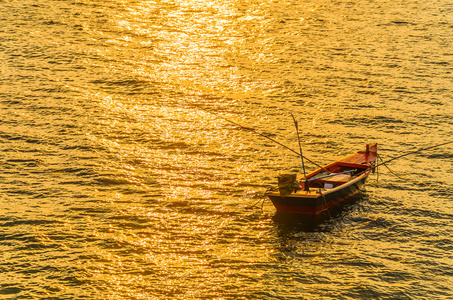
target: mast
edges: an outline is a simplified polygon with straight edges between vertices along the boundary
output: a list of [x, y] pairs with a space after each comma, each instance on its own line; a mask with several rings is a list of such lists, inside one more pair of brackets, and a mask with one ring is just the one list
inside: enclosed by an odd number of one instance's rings
[[298, 123], [293, 114], [291, 112], [291, 115], [293, 119], [295, 125], [298, 141], [300, 153], [301, 163], [302, 161], [302, 166], [305, 182], [304, 187], [304, 191], [309, 191], [308, 180], [306, 176], [306, 173], [304, 163], [304, 158], [302, 154], [302, 149], [301, 144], [298, 127]]

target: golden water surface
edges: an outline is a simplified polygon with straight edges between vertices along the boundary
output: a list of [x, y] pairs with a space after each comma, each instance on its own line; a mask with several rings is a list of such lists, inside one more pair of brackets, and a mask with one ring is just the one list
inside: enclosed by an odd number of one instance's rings
[[[188, 0], [182, 1], [9, 0], [0, 2], [0, 294], [7, 299], [448, 299], [452, 297], [453, 185], [452, 144], [398, 159], [371, 177], [362, 196], [339, 215], [308, 229], [295, 221], [279, 217], [269, 201], [259, 202], [265, 190], [275, 184], [278, 173], [301, 172], [299, 159], [280, 146], [224, 119], [231, 120], [266, 134], [292, 148], [299, 149], [290, 113], [298, 119], [304, 155], [323, 165], [359, 150], [367, 143], [377, 143], [383, 159], [450, 140], [453, 133], [452, 79], [453, 7], [448, 0], [404, 1], [339, 1], [327, 0], [283, 1]], [[316, 168], [307, 163], [308, 171]]]

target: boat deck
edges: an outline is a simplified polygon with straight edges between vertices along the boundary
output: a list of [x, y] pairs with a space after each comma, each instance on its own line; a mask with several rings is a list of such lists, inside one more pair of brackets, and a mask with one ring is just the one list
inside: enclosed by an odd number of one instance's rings
[[338, 161], [337, 163], [342, 164], [346, 164], [363, 165], [370, 162], [371, 161], [376, 161], [377, 145], [373, 145], [366, 150], [353, 154]]

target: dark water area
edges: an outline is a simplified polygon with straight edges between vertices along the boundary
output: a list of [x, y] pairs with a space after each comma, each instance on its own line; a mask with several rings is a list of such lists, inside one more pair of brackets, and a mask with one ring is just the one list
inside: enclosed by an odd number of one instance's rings
[[[276, 213], [270, 201], [259, 202], [265, 190], [275, 185], [278, 173], [301, 172], [299, 159], [283, 148], [221, 118], [226, 118], [265, 133], [296, 150], [298, 146], [290, 112], [299, 120], [304, 155], [323, 165], [362, 149], [366, 143], [377, 143], [382, 160], [453, 139], [453, 54], [453, 6], [451, 1], [202, 1], [102, 1], [0, 0], [0, 299], [453, 299], [453, 192], [453, 143], [396, 160], [372, 175], [362, 193], [340, 211], [314, 225]], [[317, 167], [307, 164], [310, 171]]]

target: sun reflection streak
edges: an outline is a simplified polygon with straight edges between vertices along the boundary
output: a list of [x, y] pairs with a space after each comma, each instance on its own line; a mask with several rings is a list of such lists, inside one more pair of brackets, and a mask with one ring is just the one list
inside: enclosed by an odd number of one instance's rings
[[344, 298], [445, 296], [450, 289], [451, 251], [452, 179], [451, 150], [429, 152], [394, 164], [402, 175], [419, 173], [415, 181], [399, 180], [384, 174], [382, 182], [367, 185], [367, 196], [344, 215], [310, 232], [277, 219], [268, 201], [263, 210], [246, 208], [260, 200], [261, 193], [274, 182], [279, 172], [298, 172], [300, 162], [261, 138], [217, 118], [216, 114], [270, 134], [294, 148], [294, 133], [288, 112], [300, 116], [307, 156], [326, 162], [369, 140], [385, 141], [383, 150], [391, 155], [406, 148], [434, 144], [451, 135], [451, 27], [445, 15], [447, 0], [415, 6], [389, 0], [377, 1], [226, 1], [222, 0], [128, 1], [70, 1], [2, 1], [2, 39], [0, 67], [2, 71], [0, 145], [4, 157], [0, 174], [1, 244], [0, 294], [16, 298], [151, 299], [183, 299]]
[[[310, 39], [302, 33], [315, 23], [320, 7], [314, 8], [307, 4], [295, 18], [286, 18], [284, 12], [274, 19], [272, 1], [248, 4], [213, 1], [178, 1], [164, 4], [158, 12], [151, 3], [132, 4], [109, 21], [116, 33], [105, 30], [97, 33], [104, 46], [88, 52], [102, 61], [99, 72], [107, 74], [92, 85], [99, 92], [85, 97], [96, 101], [100, 118], [93, 121], [86, 135], [90, 143], [104, 155], [97, 182], [104, 184], [99, 193], [113, 188], [123, 195], [141, 195], [132, 200], [126, 197], [111, 198], [112, 214], [101, 226], [93, 227], [92, 236], [102, 241], [88, 247], [93, 256], [86, 268], [89, 279], [94, 281], [114, 298], [126, 297], [140, 288], [148, 296], [160, 293], [163, 298], [201, 298], [206, 294], [223, 298], [226, 290], [240, 290], [234, 295], [246, 297], [267, 284], [299, 286], [298, 280], [305, 281], [292, 271], [292, 277], [281, 277], [279, 272], [268, 268], [269, 262], [287, 262], [283, 266], [317, 274], [319, 278], [333, 278], [322, 266], [328, 256], [335, 257], [340, 265], [356, 253], [360, 247], [338, 254], [332, 241], [320, 235], [288, 245], [284, 237], [275, 237], [269, 217], [248, 214], [237, 207], [248, 202], [247, 192], [263, 185], [263, 178], [269, 182], [276, 171], [297, 169], [292, 159], [271, 145], [216, 118], [216, 112], [248, 126], [267, 129], [286, 140], [294, 133], [287, 128], [285, 114], [295, 106], [307, 118], [303, 122], [307, 137], [305, 143], [327, 147], [333, 142], [327, 136], [346, 136], [356, 129], [336, 124], [350, 109], [342, 99], [330, 103], [316, 96], [322, 89], [316, 85], [305, 91], [305, 85], [310, 78], [318, 79], [332, 71], [328, 66], [342, 68], [350, 66], [342, 61], [327, 61], [316, 56], [309, 62], [293, 54], [299, 47], [311, 52], [308, 46]], [[404, 269], [403, 263], [390, 264], [383, 258], [375, 268]], [[115, 65], [114, 56], [122, 57], [122, 67]], [[278, 249], [271, 241], [282, 240], [282, 247]], [[300, 69], [307, 64], [325, 68]], [[330, 91], [321, 97], [332, 98], [335, 91]], [[321, 158], [324, 150], [321, 146], [316, 148]], [[311, 283], [314, 290], [321, 287], [316, 283]], [[160, 23], [155, 24], [151, 18], [158, 18]], [[240, 291], [246, 285], [251, 291]], [[118, 75], [124, 75], [124, 80], [117, 80]], [[372, 97], [366, 104], [374, 104]]]
[[[240, 285], [242, 281], [238, 277], [238, 270], [231, 269], [232, 264], [238, 264], [239, 269], [244, 268], [241, 276], [247, 277], [248, 272], [244, 269], [254, 260], [232, 260], [231, 256], [244, 255], [247, 251], [245, 243], [249, 243], [251, 230], [246, 229], [243, 234], [235, 236], [233, 244], [227, 243], [228, 237], [232, 232], [231, 226], [243, 226], [242, 222], [233, 215], [226, 215], [220, 223], [215, 215], [209, 215], [202, 212], [181, 213], [176, 211], [172, 214], [162, 211], [153, 213], [148, 210], [143, 210], [137, 207], [126, 210], [112, 220], [117, 224], [108, 232], [104, 232], [104, 245], [95, 246], [94, 254], [98, 257], [97, 262], [86, 266], [87, 273], [93, 281], [97, 281], [102, 289], [108, 289], [108, 293], [112, 294], [116, 293], [123, 294], [136, 285], [140, 285], [142, 290], [164, 289], [172, 293], [201, 297], [208, 290], [217, 290], [227, 281], [234, 285]], [[147, 219], [150, 226], [136, 228], [127, 226], [129, 218], [135, 218], [139, 216]], [[133, 274], [129, 274], [127, 270], [135, 270]], [[126, 253], [123, 249], [129, 249]]]

